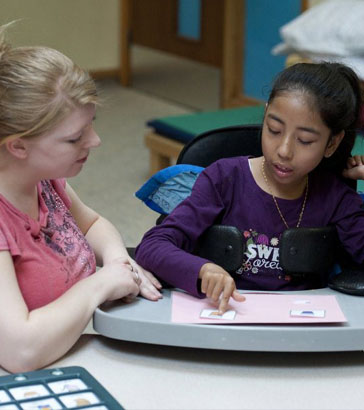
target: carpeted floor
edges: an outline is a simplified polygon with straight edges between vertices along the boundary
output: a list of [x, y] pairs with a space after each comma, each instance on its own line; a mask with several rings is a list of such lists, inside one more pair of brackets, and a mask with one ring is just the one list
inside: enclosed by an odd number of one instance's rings
[[131, 48], [131, 61], [133, 84], [134, 89], [153, 96], [157, 96], [173, 103], [181, 104], [194, 110], [208, 110], [213, 111], [219, 109], [220, 87], [220, 70], [216, 67], [211, 66], [183, 58], [164, 52], [136, 45]]

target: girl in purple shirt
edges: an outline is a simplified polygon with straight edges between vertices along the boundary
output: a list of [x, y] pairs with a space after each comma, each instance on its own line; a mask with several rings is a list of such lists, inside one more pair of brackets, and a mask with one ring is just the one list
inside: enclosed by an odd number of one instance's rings
[[[364, 178], [364, 167], [361, 157], [349, 158], [354, 143], [362, 102], [358, 78], [350, 68], [340, 64], [321, 63], [317, 64], [298, 64], [283, 71], [277, 78], [266, 106], [262, 132], [262, 157], [256, 158], [240, 157], [220, 160], [205, 169], [198, 178], [189, 197], [178, 206], [163, 222], [146, 233], [136, 252], [136, 261], [167, 282], [200, 297], [204, 295], [219, 303], [219, 312], [225, 312], [230, 296], [239, 301], [245, 300], [236, 288], [263, 290], [283, 290], [306, 289], [312, 287], [312, 283], [295, 284], [290, 276], [285, 274], [279, 263], [279, 243], [283, 230], [294, 227], [320, 227], [332, 224], [336, 226], [340, 240], [345, 248], [357, 263], [364, 263], [364, 213], [360, 196], [341, 179], [342, 175], [354, 179]], [[240, 229], [246, 242], [245, 261], [233, 277], [218, 265], [192, 254], [198, 240], [205, 230], [215, 223], [235, 226]], [[336, 171], [336, 175], [326, 170], [329, 166]]]

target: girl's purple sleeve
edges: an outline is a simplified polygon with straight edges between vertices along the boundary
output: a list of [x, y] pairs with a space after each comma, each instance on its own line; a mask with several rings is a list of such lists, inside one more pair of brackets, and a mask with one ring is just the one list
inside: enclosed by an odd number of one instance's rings
[[162, 224], [154, 227], [145, 234], [141, 242], [136, 249], [136, 261], [146, 269], [152, 272], [169, 284], [184, 290], [198, 297], [202, 297], [198, 284], [198, 275], [202, 266], [209, 261], [192, 254], [197, 244], [198, 239], [204, 231], [212, 225], [218, 216], [225, 208], [219, 192], [219, 175], [218, 168], [213, 165], [202, 172], [195, 184], [190, 196], [184, 201], [164, 220]]

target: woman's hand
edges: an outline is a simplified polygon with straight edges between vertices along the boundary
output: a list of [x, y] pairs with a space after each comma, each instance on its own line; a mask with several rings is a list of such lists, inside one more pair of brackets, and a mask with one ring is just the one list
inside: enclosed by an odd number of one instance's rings
[[245, 297], [237, 291], [234, 280], [224, 269], [217, 265], [212, 263], [206, 263], [200, 268], [199, 277], [202, 281], [201, 286], [201, 291], [206, 294], [207, 297], [212, 299], [215, 303], [219, 302], [218, 309], [220, 315], [226, 312], [230, 297], [237, 301], [241, 302], [245, 300]]
[[[149, 272], [145, 270], [140, 266], [130, 257], [119, 257], [104, 265], [98, 272], [102, 271], [106, 269], [112, 273], [114, 270], [116, 275], [122, 275], [123, 277], [110, 278], [109, 281], [114, 281], [116, 280], [125, 282], [122, 286], [120, 282], [117, 287], [124, 286], [125, 291], [115, 289], [115, 294], [119, 294], [119, 297], [108, 298], [109, 301], [117, 299], [121, 299], [125, 302], [130, 302], [139, 294], [147, 299], [154, 301], [158, 300], [163, 297], [159, 291], [162, 287], [162, 286], [156, 278]], [[131, 288], [131, 292], [127, 291]]]
[[355, 155], [355, 156], [348, 158], [347, 165], [346, 169], [344, 169], [343, 174], [344, 177], [356, 180], [364, 180], [364, 155]]
[[103, 301], [112, 301], [125, 298], [129, 300], [133, 299], [139, 294], [140, 290], [139, 284], [140, 282], [137, 275], [133, 270], [127, 258], [120, 257], [113, 260], [105, 265], [94, 274], [103, 277], [103, 284], [106, 288], [106, 299]]
[[163, 287], [162, 286], [159, 281], [155, 278], [153, 274], [139, 266], [134, 260], [130, 258], [129, 262], [132, 267], [134, 272], [136, 272], [140, 280], [139, 287], [141, 296], [152, 301], [156, 301], [162, 298], [162, 295], [159, 290]]

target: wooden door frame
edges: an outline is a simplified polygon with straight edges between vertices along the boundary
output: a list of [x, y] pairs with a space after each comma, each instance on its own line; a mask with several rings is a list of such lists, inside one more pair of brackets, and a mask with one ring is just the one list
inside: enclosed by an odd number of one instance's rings
[[[220, 85], [221, 89], [220, 96], [220, 102], [221, 106], [231, 105], [230, 101], [235, 99], [236, 94], [241, 92], [242, 65], [241, 62], [242, 58], [243, 12], [243, 0], [224, 0], [223, 25], [223, 40], [222, 63], [220, 79]], [[130, 86], [132, 81], [131, 56], [130, 48], [132, 43], [131, 28], [131, 17], [133, 0], [120, 0], [120, 45], [121, 43], [119, 80], [123, 86]]]
[[[131, 22], [132, 18], [132, 14], [133, 0], [119, 0], [120, 8], [119, 6], [120, 14], [120, 55], [119, 70], [118, 77], [122, 85], [126, 86], [130, 86], [132, 81], [131, 54], [130, 50], [132, 42], [132, 24]], [[194, 42], [193, 40], [183, 39], [181, 37], [181, 41]]]
[[[221, 0], [224, 2], [223, 25], [223, 36], [222, 65], [220, 75], [220, 104], [221, 108], [225, 108], [237, 106], [260, 104], [261, 101], [244, 95], [242, 91], [243, 68], [244, 66], [243, 55], [245, 12], [245, 0]], [[131, 20], [132, 4], [133, 0], [120, 0], [120, 41], [121, 45], [119, 79], [123, 86], [130, 86], [132, 79], [130, 46], [132, 42], [131, 35]], [[308, 0], [301, 0], [301, 11], [308, 9]]]
[[[224, 0], [223, 29], [223, 38], [222, 65], [220, 75], [220, 104], [221, 108], [231, 107], [237, 105], [242, 105], [243, 51], [244, 16], [245, 0]], [[248, 105], [248, 101], [244, 101], [245, 105]]]
[[130, 50], [131, 42], [131, 22], [132, 0], [119, 0], [120, 6], [119, 8], [120, 12], [120, 49], [120, 61], [119, 80], [122, 85], [126, 87], [131, 86], [131, 54]]

